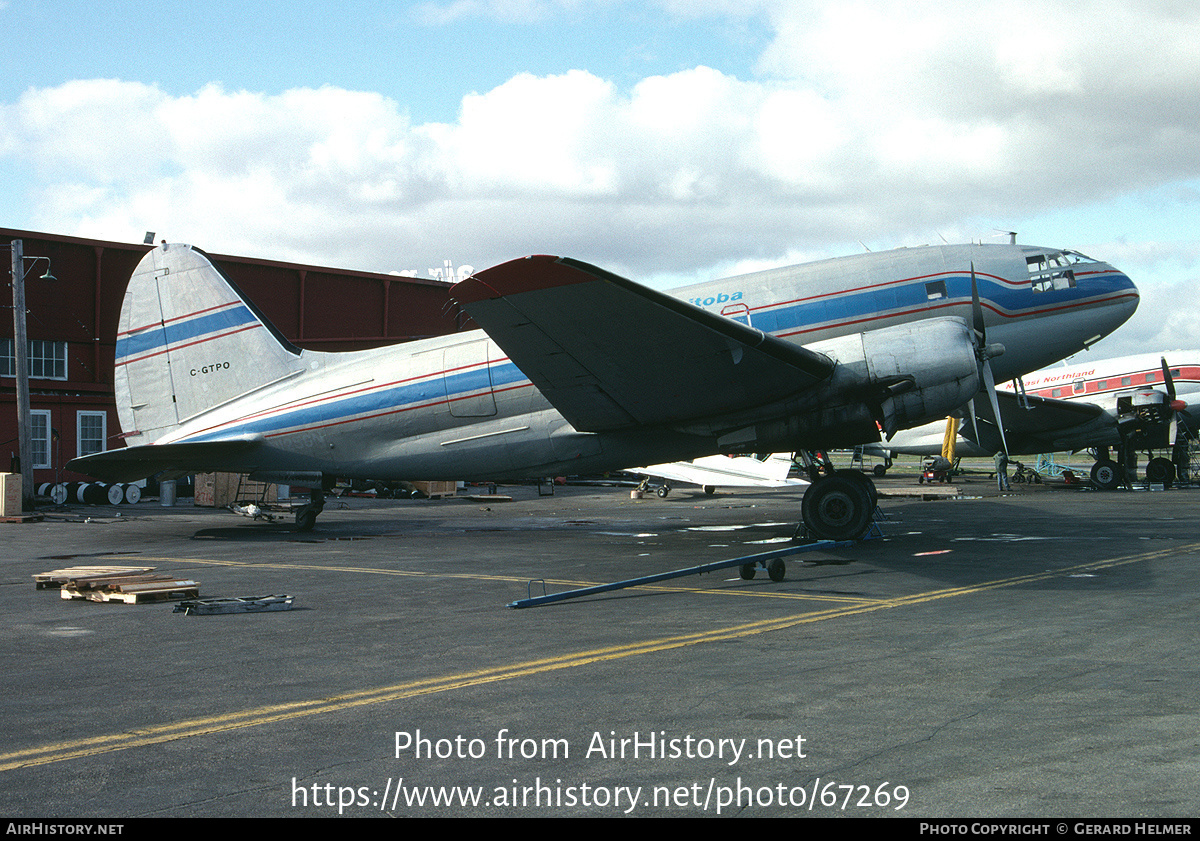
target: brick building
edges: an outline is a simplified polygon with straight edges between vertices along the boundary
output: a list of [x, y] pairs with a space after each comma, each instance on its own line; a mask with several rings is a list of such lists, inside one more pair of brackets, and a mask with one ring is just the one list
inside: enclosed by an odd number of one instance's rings
[[[25, 257], [48, 257], [54, 282], [40, 280], [46, 263], [40, 260], [25, 280], [35, 483], [84, 479], [62, 469], [67, 462], [78, 456], [122, 446], [114, 401], [113, 360], [119, 314], [127, 281], [149, 245], [111, 242], [0, 228], [0, 245], [20, 238]], [[447, 312], [449, 284], [443, 281], [336, 269], [234, 256], [209, 254], [260, 310], [294, 345], [319, 350], [356, 350], [462, 330], [463, 322]], [[9, 470], [16, 460], [17, 448], [14, 336], [11, 284], [6, 282], [2, 303], [6, 315], [0, 318], [0, 457], [0, 470]]]

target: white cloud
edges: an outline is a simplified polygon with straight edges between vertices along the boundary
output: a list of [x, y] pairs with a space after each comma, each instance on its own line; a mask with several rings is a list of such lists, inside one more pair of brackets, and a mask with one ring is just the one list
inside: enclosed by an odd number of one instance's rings
[[[150, 227], [211, 249], [387, 270], [439, 264], [445, 256], [481, 265], [532, 252], [568, 253], [641, 278], [658, 273], [684, 275], [824, 253], [857, 240], [885, 246], [969, 236], [1057, 208], [1091, 204], [1144, 188], [1196, 178], [1200, 128], [1193, 106], [1200, 92], [1200, 12], [1183, 5], [1092, 2], [897, 4], [859, 0], [836, 4], [764, 1], [736, 6], [715, 0], [689, 6], [688, 15], [766, 15], [776, 31], [755, 79], [740, 79], [708, 66], [642, 79], [626, 89], [583, 68], [546, 76], [519, 74], [493, 89], [466, 95], [456, 122], [412, 125], [403, 104], [380, 94], [330, 87], [297, 89], [271, 95], [210, 85], [183, 97], [137, 82], [86, 80], [32, 90], [0, 108], [0, 161], [31, 167], [40, 175], [32, 199], [39, 228], [134, 241]], [[494, 1], [436, 7], [447, 14], [546, 15], [584, 2]], [[1195, 195], [1173, 209], [1194, 213]]]

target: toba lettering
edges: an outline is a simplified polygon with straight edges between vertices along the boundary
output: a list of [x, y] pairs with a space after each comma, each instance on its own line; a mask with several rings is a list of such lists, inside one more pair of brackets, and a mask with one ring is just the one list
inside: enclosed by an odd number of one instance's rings
[[688, 302], [697, 306], [711, 306], [715, 304], [722, 304], [740, 301], [743, 296], [743, 292], [739, 291], [731, 294], [723, 293], [719, 293], [713, 296], [701, 297], [688, 299]]

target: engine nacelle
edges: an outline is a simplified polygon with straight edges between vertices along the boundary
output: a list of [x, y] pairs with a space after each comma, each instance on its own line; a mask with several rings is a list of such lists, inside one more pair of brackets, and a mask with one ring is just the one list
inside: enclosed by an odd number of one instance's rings
[[957, 318], [943, 318], [884, 328], [818, 343], [810, 347], [835, 359], [837, 363], [830, 388], [860, 393], [865, 402], [877, 404], [886, 434], [945, 417], [969, 401], [980, 389], [980, 378], [971, 329]]

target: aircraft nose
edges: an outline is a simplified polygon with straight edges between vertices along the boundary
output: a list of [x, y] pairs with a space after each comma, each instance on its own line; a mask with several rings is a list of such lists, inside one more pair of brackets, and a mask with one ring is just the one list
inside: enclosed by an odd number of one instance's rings
[[1120, 284], [1125, 289], [1127, 296], [1128, 313], [1126, 317], [1132, 316], [1140, 301], [1140, 294], [1136, 286], [1129, 277], [1122, 272], [1118, 272]]
[[1132, 316], [1138, 307], [1140, 296], [1136, 286], [1127, 275], [1106, 262], [1093, 277], [1095, 282], [1094, 293], [1101, 295], [1103, 300], [1104, 322], [1101, 335], [1107, 335], [1124, 323]]

